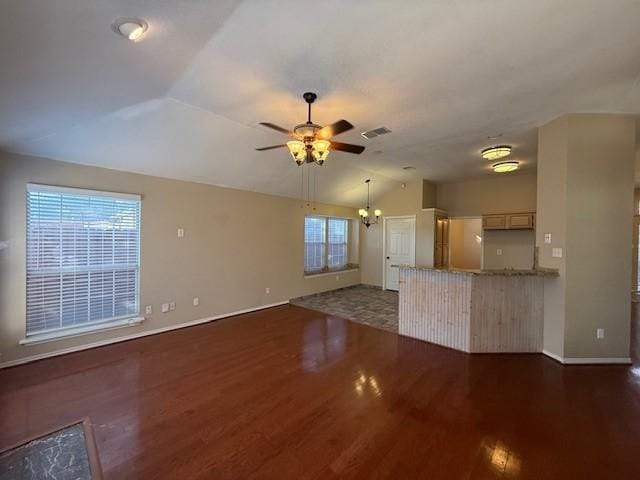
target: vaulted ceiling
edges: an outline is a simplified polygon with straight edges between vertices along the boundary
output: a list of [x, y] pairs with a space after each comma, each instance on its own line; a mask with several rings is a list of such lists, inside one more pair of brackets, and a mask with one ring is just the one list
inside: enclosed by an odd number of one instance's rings
[[[489, 174], [489, 163], [479, 158], [479, 149], [495, 143], [510, 143], [525, 172], [535, 169], [536, 127], [566, 112], [640, 112], [640, 3], [636, 0], [436, 0], [421, 2], [414, 0], [325, 0], [315, 3], [285, 0], [156, 0], [14, 0], [3, 3], [0, 32], [0, 148], [12, 152], [295, 197], [300, 193], [301, 174], [284, 149], [256, 153], [255, 147], [281, 143], [287, 139], [257, 124], [266, 120], [289, 128], [307, 119], [301, 93], [312, 90], [320, 95], [314, 107], [314, 121], [323, 125], [345, 117], [357, 127], [337, 140], [366, 145], [362, 156], [333, 152], [324, 167], [317, 169], [317, 199], [351, 206], [363, 202], [365, 178], [372, 177], [378, 194], [412, 177], [442, 182]], [[115, 35], [109, 27], [117, 17], [143, 17], [151, 26], [143, 42], [133, 43]], [[368, 141], [358, 133], [381, 126], [389, 127], [393, 133]]]

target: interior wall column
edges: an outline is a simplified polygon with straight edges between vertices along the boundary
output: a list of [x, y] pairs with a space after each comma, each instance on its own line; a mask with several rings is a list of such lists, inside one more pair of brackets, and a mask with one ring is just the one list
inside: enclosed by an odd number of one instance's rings
[[[539, 128], [538, 156], [536, 245], [538, 249], [540, 266], [560, 269], [560, 276], [546, 281], [544, 307], [544, 352], [565, 363], [626, 363], [629, 359], [630, 325], [630, 295], [629, 282], [632, 266], [631, 234], [633, 213], [635, 140], [636, 122], [634, 116], [619, 114], [567, 114]], [[551, 243], [545, 242], [545, 234], [551, 234]], [[598, 338], [598, 329], [603, 329], [604, 338]]]

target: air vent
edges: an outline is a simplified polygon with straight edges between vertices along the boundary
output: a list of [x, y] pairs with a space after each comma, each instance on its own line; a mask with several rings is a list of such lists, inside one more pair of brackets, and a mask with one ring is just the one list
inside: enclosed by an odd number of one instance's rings
[[379, 127], [375, 129], [374, 129], [361, 133], [361, 135], [365, 138], [369, 139], [382, 135], [386, 134], [391, 133], [391, 130], [385, 127]]

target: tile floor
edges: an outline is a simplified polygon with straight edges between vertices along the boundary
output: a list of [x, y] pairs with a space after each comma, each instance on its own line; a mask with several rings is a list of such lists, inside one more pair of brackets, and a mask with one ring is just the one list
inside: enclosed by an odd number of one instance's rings
[[364, 285], [357, 286], [301, 297], [291, 300], [291, 304], [302, 306], [310, 309], [337, 316], [361, 323], [390, 331], [397, 332], [398, 328], [398, 293]]

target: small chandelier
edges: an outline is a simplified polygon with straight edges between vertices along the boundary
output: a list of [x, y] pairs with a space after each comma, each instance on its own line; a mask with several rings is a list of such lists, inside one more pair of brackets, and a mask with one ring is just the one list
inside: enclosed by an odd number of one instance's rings
[[382, 213], [380, 209], [375, 209], [373, 212], [374, 220], [370, 214], [370, 179], [368, 179], [364, 182], [367, 184], [367, 203], [366, 208], [359, 209], [359, 214], [361, 221], [364, 226], [368, 228], [372, 225], [377, 224], [380, 217]]

